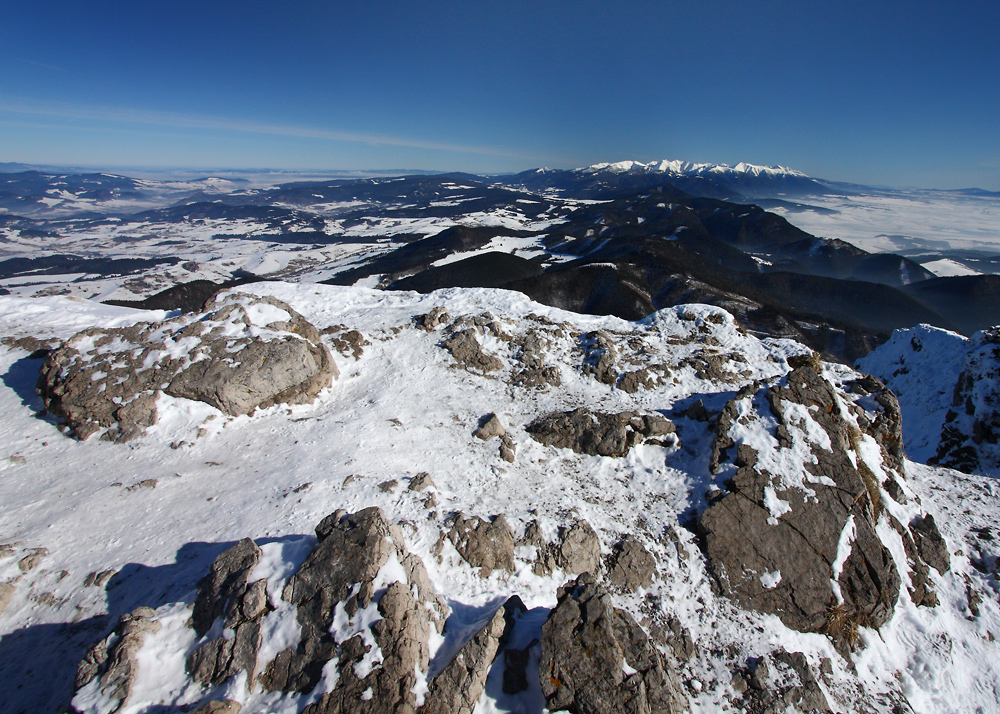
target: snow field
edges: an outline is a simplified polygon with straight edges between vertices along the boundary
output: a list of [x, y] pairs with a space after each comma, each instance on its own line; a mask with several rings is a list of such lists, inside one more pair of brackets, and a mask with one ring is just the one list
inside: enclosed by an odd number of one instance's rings
[[[140, 603], [158, 607], [162, 630], [150, 639], [141, 656], [157, 659], [192, 647], [179, 623], [189, 615], [174, 602], [192, 602], [194, 584], [217, 553], [244, 536], [255, 539], [265, 554], [253, 577], [267, 577], [269, 598], [278, 608], [266, 620], [274, 639], [264, 659], [295, 638], [294, 613], [280, 604], [281, 585], [311, 548], [313, 526], [338, 507], [352, 512], [375, 504], [403, 528], [407, 547], [423, 560], [435, 589], [446, 597], [452, 612], [445, 640], [437, 643], [440, 664], [509, 595], [518, 594], [529, 608], [516, 633], [527, 644], [536, 635], [566, 575], [535, 577], [522, 549], [513, 575], [497, 571], [484, 580], [446, 544], [440, 559], [434, 553], [445, 518], [452, 510], [485, 517], [503, 513], [519, 534], [536, 517], [550, 540], [558, 527], [582, 516], [600, 534], [605, 554], [627, 532], [639, 537], [660, 562], [651, 591], [620, 599], [634, 614], [651, 602], [689, 627], [700, 653], [683, 668], [695, 712], [732, 711], [732, 669], [778, 646], [804, 652], [817, 669], [823, 657], [832, 662], [831, 696], [847, 712], [863, 693], [903, 691], [916, 711], [951, 711], [957, 702], [989, 711], [1000, 679], [1000, 651], [985, 633], [1000, 635], [995, 589], [973, 622], [964, 618], [964, 574], [982, 589], [997, 584], [971, 566], [967, 529], [995, 517], [999, 489], [984, 491], [975, 505], [962, 495], [970, 488], [986, 488], [983, 480], [910, 464], [909, 488], [938, 519], [952, 549], [967, 549], [953, 560], [954, 577], [931, 574], [943, 606], [915, 609], [904, 593], [893, 620], [878, 633], [863, 631], [868, 647], [846, 663], [825, 636], [792, 632], [775, 617], [745, 612], [713, 594], [695, 536], [680, 524], [704, 506], [703, 491], [725, 479], [707, 473], [710, 434], [705, 425], [674, 414], [698, 397], [717, 412], [743, 383], [781, 378], [788, 370], [785, 358], [804, 349], [791, 341], [757, 339], [740, 333], [727, 313], [714, 307], [689, 305], [660, 311], [640, 323], [563, 312], [531, 302], [518, 293], [477, 289], [440, 291], [424, 296], [307, 284], [259, 283], [240, 290], [282, 299], [320, 328], [342, 324], [361, 331], [370, 343], [359, 360], [334, 354], [342, 376], [310, 406], [273, 407], [246, 417], [228, 418], [207, 405], [161, 397], [159, 423], [129, 445], [70, 440], [49, 421], [33, 416], [41, 404], [31, 391], [38, 362], [19, 349], [0, 349], [0, 442], [8, 446], [0, 459], [0, 543], [13, 544], [10, 553], [0, 550], [0, 582], [17, 581], [0, 625], [0, 667], [18, 667], [11, 655], [60, 638], [78, 655], [50, 674], [53, 704], [65, 690], [81, 650], [101, 635], [103, 613], [119, 614]], [[441, 304], [455, 317], [491, 312], [509, 335], [540, 328], [551, 340], [546, 360], [560, 368], [563, 386], [540, 391], [508, 385], [512, 354], [502, 339], [480, 337], [482, 345], [506, 364], [503, 371], [482, 377], [462, 371], [438, 344], [444, 335], [411, 328], [411, 318]], [[638, 446], [622, 459], [585, 456], [537, 444], [522, 430], [535, 416], [582, 405], [598, 410], [650, 409], [669, 413], [679, 428], [679, 447]], [[0, 297], [0, 332], [66, 339], [87, 325], [120, 324], [163, 317], [66, 298], [23, 299]], [[596, 329], [637, 338], [650, 361], [671, 365], [670, 378], [657, 388], [628, 395], [579, 372], [582, 356], [572, 335]], [[745, 355], [751, 376], [720, 384], [698, 379], [680, 360], [707, 350]], [[195, 695], [178, 688], [184, 660], [162, 660], [161, 674], [137, 682], [136, 704], [166, 690], [180, 703]], [[502, 694], [495, 668], [477, 712], [541, 711], [537, 689], [515, 699]], [[513, 465], [499, 459], [497, 439], [484, 442], [471, 437], [481, 415], [495, 411], [518, 447]], [[256, 690], [245, 702], [248, 711], [296, 711], [303, 701]], [[421, 495], [407, 489], [408, 480], [424, 470], [432, 476], [438, 506], [428, 512]], [[7, 670], [27, 687], [9, 701], [37, 703], [38, 682], [19, 669]], [[108, 588], [82, 586], [88, 573], [119, 569]], [[32, 548], [48, 549], [36, 568], [21, 574], [17, 564]], [[793, 430], [805, 445], [815, 426], [804, 409]], [[767, 440], [769, 424], [750, 425], [745, 438]], [[905, 522], [922, 510], [915, 503], [896, 516]], [[841, 367], [835, 376], [843, 380], [853, 373]], [[74, 630], [73, 621], [95, 624]], [[360, 624], [344, 621], [343, 633]]]

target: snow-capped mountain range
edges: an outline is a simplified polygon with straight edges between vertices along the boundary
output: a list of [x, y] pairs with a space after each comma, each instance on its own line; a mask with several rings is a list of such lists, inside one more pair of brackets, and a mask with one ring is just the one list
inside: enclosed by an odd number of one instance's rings
[[696, 163], [678, 160], [662, 160], [645, 163], [627, 160], [610, 163], [599, 163], [574, 170], [580, 173], [618, 173], [637, 172], [658, 173], [679, 176], [692, 176], [708, 174], [743, 174], [753, 176], [791, 176], [809, 178], [806, 174], [790, 168], [779, 166], [762, 166], [741, 162], [733, 166], [726, 164]]

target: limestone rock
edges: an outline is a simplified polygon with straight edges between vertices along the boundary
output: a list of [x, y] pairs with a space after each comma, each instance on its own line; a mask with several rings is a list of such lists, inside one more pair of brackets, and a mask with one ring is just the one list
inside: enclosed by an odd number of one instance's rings
[[119, 711], [128, 703], [138, 671], [138, 663], [136, 655], [148, 634], [158, 632], [162, 625], [154, 619], [155, 613], [151, 608], [141, 607], [121, 617], [111, 637], [95, 643], [88, 651], [78, 667], [74, 688], [78, 691], [95, 681], [99, 692], [109, 703], [109, 710], [112, 714]]
[[522, 337], [514, 338], [513, 343], [515, 350], [514, 358], [520, 365], [513, 370], [511, 382], [519, 386], [533, 388], [544, 389], [550, 386], [561, 386], [561, 374], [558, 367], [546, 363], [545, 351], [549, 342], [541, 330], [532, 328]]
[[494, 517], [488, 522], [476, 516], [466, 517], [458, 513], [447, 536], [463, 559], [472, 566], [480, 569], [480, 576], [486, 578], [497, 568], [513, 573], [514, 540], [513, 533], [505, 517], [500, 515]]
[[[697, 649], [689, 630], [684, 626], [676, 616], [665, 614], [663, 603], [654, 601], [652, 609], [654, 617], [643, 623], [656, 641], [672, 652], [676, 660], [681, 662], [688, 661], [695, 655]], [[647, 595], [647, 600], [651, 597]]]
[[613, 549], [610, 569], [608, 573], [608, 580], [615, 586], [627, 592], [634, 592], [641, 588], [650, 588], [655, 571], [656, 563], [654, 558], [637, 538], [629, 534]]
[[583, 575], [558, 590], [558, 604], [551, 612], [542, 629], [539, 677], [549, 711], [567, 710], [579, 714], [613, 714], [618, 712], [632, 714], [672, 714], [687, 710], [687, 701], [680, 682], [671, 664], [663, 660], [642, 628], [625, 612], [615, 608], [610, 595], [594, 582], [590, 576]]
[[408, 486], [408, 490], [412, 491], [421, 492], [429, 488], [436, 488], [428, 472], [421, 472], [414, 476], [411, 480]]
[[0, 616], [4, 613], [12, 598], [15, 591], [15, 584], [8, 582], [0, 582]]
[[747, 710], [779, 713], [790, 710], [809, 712], [831, 712], [831, 707], [819, 683], [818, 677], [802, 653], [779, 650], [762, 657], [755, 663], [749, 677], [749, 689], [745, 690], [743, 699]]
[[599, 574], [601, 555], [601, 545], [599, 537], [586, 520], [578, 519], [570, 525], [559, 527], [557, 542], [550, 544], [543, 539], [540, 526], [536, 520], [529, 523], [520, 544], [536, 547], [537, 559], [533, 569], [536, 575], [543, 576], [549, 575], [557, 568], [569, 575], [579, 575], [583, 573]]
[[[447, 606], [433, 591], [420, 559], [406, 550], [399, 527], [389, 523], [379, 508], [368, 508], [353, 514], [337, 512], [327, 517], [317, 526], [318, 545], [285, 587], [282, 598], [296, 606], [301, 635], [298, 645], [279, 653], [261, 677], [266, 689], [307, 693], [318, 685], [328, 661], [336, 658], [337, 675], [336, 686], [303, 711], [310, 713], [414, 711], [416, 673], [427, 669], [429, 658], [428, 640], [431, 626], [441, 631]], [[397, 579], [381, 589], [376, 589], [377, 579], [386, 564], [405, 573], [405, 582]], [[335, 638], [331, 628], [337, 612], [358, 628], [357, 634], [340, 632]], [[381, 663], [370, 658], [374, 645], [381, 656]], [[365, 625], [376, 611], [378, 616], [369, 628]], [[372, 614], [362, 617], [361, 610]]]
[[209, 574], [198, 583], [198, 595], [193, 608], [192, 621], [196, 634], [203, 636], [211, 629], [217, 618], [223, 618], [223, 626], [232, 636], [221, 636], [203, 644], [190, 655], [187, 661], [187, 669], [193, 679], [207, 686], [219, 685], [241, 670], [246, 672], [251, 688], [256, 679], [257, 655], [261, 642], [261, 621], [269, 609], [265, 579], [249, 583], [250, 574], [259, 562], [261, 551], [250, 539], [243, 539], [217, 557], [213, 563]]
[[490, 413], [481, 419], [478, 427], [473, 435], [482, 440], [487, 440], [494, 437], [502, 437], [506, 435], [506, 431], [499, 419], [495, 413]]
[[49, 552], [47, 548], [35, 548], [30, 550], [28, 554], [22, 557], [18, 562], [18, 569], [23, 573], [27, 573], [34, 569]]
[[459, 365], [468, 371], [475, 373], [484, 374], [502, 369], [504, 365], [497, 357], [484, 351], [478, 340], [476, 330], [472, 328], [467, 328], [454, 333], [442, 343], [443, 347], [448, 350]]
[[690, 419], [697, 421], [706, 422], [710, 420], [711, 416], [702, 399], [698, 399], [690, 404], [683, 414]]
[[507, 601], [472, 639], [463, 646], [454, 658], [428, 685], [428, 691], [423, 705], [419, 710], [420, 714], [471, 714], [483, 692], [490, 669], [502, 645], [512, 630], [514, 614], [525, 609], [519, 598], [515, 596]]
[[609, 385], [615, 385], [619, 378], [618, 352], [610, 335], [602, 330], [597, 330], [586, 334], [581, 341], [581, 346], [585, 354], [583, 373], [591, 375], [600, 382]]
[[600, 540], [597, 534], [586, 520], [579, 519], [568, 528], [560, 530], [560, 541], [553, 552], [556, 566], [563, 570], [566, 574], [577, 575], [590, 572], [596, 575], [599, 571], [601, 550]]
[[516, 455], [516, 444], [509, 434], [504, 434], [501, 438], [501, 442], [499, 450], [499, 454], [503, 460], [510, 463], [514, 462]]
[[639, 370], [630, 371], [623, 374], [617, 385], [617, 388], [631, 394], [638, 392], [640, 388], [645, 389], [653, 389], [657, 385], [651, 373], [646, 367]]
[[161, 391], [171, 396], [205, 402], [230, 415], [243, 415], [277, 403], [308, 403], [339, 374], [335, 363], [315, 327], [288, 305], [273, 298], [230, 293], [211, 301], [203, 314], [186, 315], [158, 323], [143, 323], [121, 328], [88, 328], [45, 357], [37, 387], [47, 410], [65, 420], [81, 440], [103, 430], [110, 441], [129, 441], [157, 422], [156, 397]]
[[909, 571], [909, 577], [910, 583], [908, 591], [912, 601], [916, 606], [935, 607], [940, 603], [933, 588], [929, 575], [929, 568], [915, 542], [910, 530], [906, 528], [894, 518], [890, 517], [890, 523], [899, 535], [902, 541]]
[[[853, 645], [859, 624], [876, 628], [889, 620], [902, 583], [890, 554], [874, 530], [881, 504], [878, 483], [862, 458], [852, 452], [866, 436], [879, 442], [883, 466], [895, 464], [894, 449], [900, 434], [899, 414], [889, 399], [874, 419], [848, 400], [841, 402], [833, 388], [811, 364], [804, 364], [789, 373], [783, 385], [777, 385], [758, 393], [754, 387], [740, 391], [721, 413], [712, 462], [718, 464], [734, 444], [733, 435], [750, 426], [769, 406], [770, 417], [777, 420], [777, 452], [768, 464], [797, 448], [810, 454], [803, 462], [802, 487], [782, 487], [783, 473], [771, 473], [761, 465], [766, 461], [745, 443], [737, 454], [735, 474], [726, 482], [727, 492], [713, 501], [700, 520], [711, 571], [724, 591], [746, 607], [777, 615], [788, 626], [801, 631], [825, 631], [841, 644]], [[851, 548], [845, 560], [838, 548], [846, 528]], [[841, 411], [850, 408], [854, 420], [864, 431], [859, 433]]]
[[418, 328], [428, 332], [432, 332], [440, 325], [450, 323], [451, 317], [447, 309], [442, 306], [436, 306], [427, 313], [416, 317], [416, 324]]
[[540, 443], [573, 450], [582, 454], [618, 457], [625, 455], [631, 448], [647, 438], [670, 435], [675, 432], [675, 426], [670, 421], [658, 414], [642, 414], [635, 412], [607, 413], [593, 412], [586, 408], [581, 407], [569, 412], [555, 412], [539, 418], [526, 427], [529, 434]]
[[239, 714], [242, 707], [239, 703], [233, 700], [217, 701], [213, 700], [194, 710], [189, 714]]
[[911, 522], [910, 528], [921, 557], [929, 566], [934, 568], [942, 575], [950, 569], [950, 557], [947, 545], [940, 533], [932, 516], [928, 514]]
[[933, 462], [968, 473], [976, 473], [982, 470], [997, 471], [1000, 467], [1000, 326], [975, 333], [970, 340], [964, 364], [954, 389], [951, 408], [946, 414], [936, 455]]

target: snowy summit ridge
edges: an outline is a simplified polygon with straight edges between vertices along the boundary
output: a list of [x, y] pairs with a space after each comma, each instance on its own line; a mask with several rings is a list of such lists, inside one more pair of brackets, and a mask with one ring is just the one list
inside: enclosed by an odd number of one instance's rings
[[645, 163], [629, 160], [624, 161], [599, 163], [574, 170], [579, 173], [624, 173], [628, 172], [643, 173], [660, 173], [678, 176], [699, 176], [707, 174], [743, 174], [756, 177], [763, 176], [791, 176], [803, 178], [809, 177], [804, 173], [784, 166], [764, 166], [741, 162], [733, 166], [726, 164], [696, 163], [677, 160], [662, 160]]
[[[0, 465], [0, 681], [11, 682], [10, 711], [140, 714], [151, 710], [275, 714], [615, 711], [637, 691], [638, 712], [791, 711], [932, 712], [989, 710], [1000, 690], [1000, 618], [992, 537], [997, 495], [990, 480], [911, 462], [902, 452], [900, 406], [884, 384], [786, 339], [754, 337], [721, 307], [683, 303], [637, 320], [571, 313], [500, 289], [456, 288], [424, 294], [276, 281], [247, 284], [221, 294], [202, 311], [178, 317], [71, 298], [0, 296], [0, 368], [14, 388], [0, 389], [0, 431], [10, 451]], [[233, 361], [227, 389], [256, 389], [239, 371], [254, 350], [307, 336], [333, 355], [340, 377], [304, 400], [268, 396], [258, 410], [222, 410], [218, 401], [176, 389], [171, 350], [185, 340], [210, 348], [219, 332], [218, 362]], [[156, 410], [120, 444], [130, 384], [149, 385]], [[41, 366], [51, 367], [44, 397], [66, 407], [40, 420], [43, 404], [30, 392]], [[88, 428], [68, 412], [109, 401], [109, 418]], [[301, 361], [266, 353], [278, 373]], [[231, 350], [246, 335], [270, 339]], [[81, 362], [78, 379], [56, 367]]]

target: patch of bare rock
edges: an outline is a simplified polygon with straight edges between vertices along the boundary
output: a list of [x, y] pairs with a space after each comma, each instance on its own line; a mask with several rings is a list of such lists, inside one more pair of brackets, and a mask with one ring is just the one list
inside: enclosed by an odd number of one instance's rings
[[659, 445], [676, 444], [675, 428], [671, 421], [658, 414], [631, 412], [611, 413], [595, 412], [583, 407], [567, 412], [554, 412], [537, 419], [527, 426], [526, 430], [535, 440], [545, 445], [571, 449], [578, 453], [599, 456], [622, 457], [633, 447], [648, 440], [656, 441]]
[[170, 396], [204, 402], [229, 415], [243, 415], [278, 403], [297, 404], [310, 402], [340, 374], [317, 329], [290, 306], [274, 298], [225, 293], [208, 304], [202, 314], [181, 316], [170, 320], [118, 328], [90, 328], [75, 335], [45, 358], [37, 388], [48, 411], [65, 420], [78, 438], [85, 439], [97, 433], [112, 441], [129, 441], [157, 422], [157, 397], [161, 392]]
[[594, 581], [591, 575], [586, 573], [558, 590], [558, 602], [542, 629], [542, 655], [539, 668], [541, 685], [549, 711], [568, 711], [583, 714], [653, 714], [676, 714], [687, 710], [687, 699], [680, 681], [672, 667], [666, 663], [645, 632], [628, 613], [615, 607], [610, 594]]

